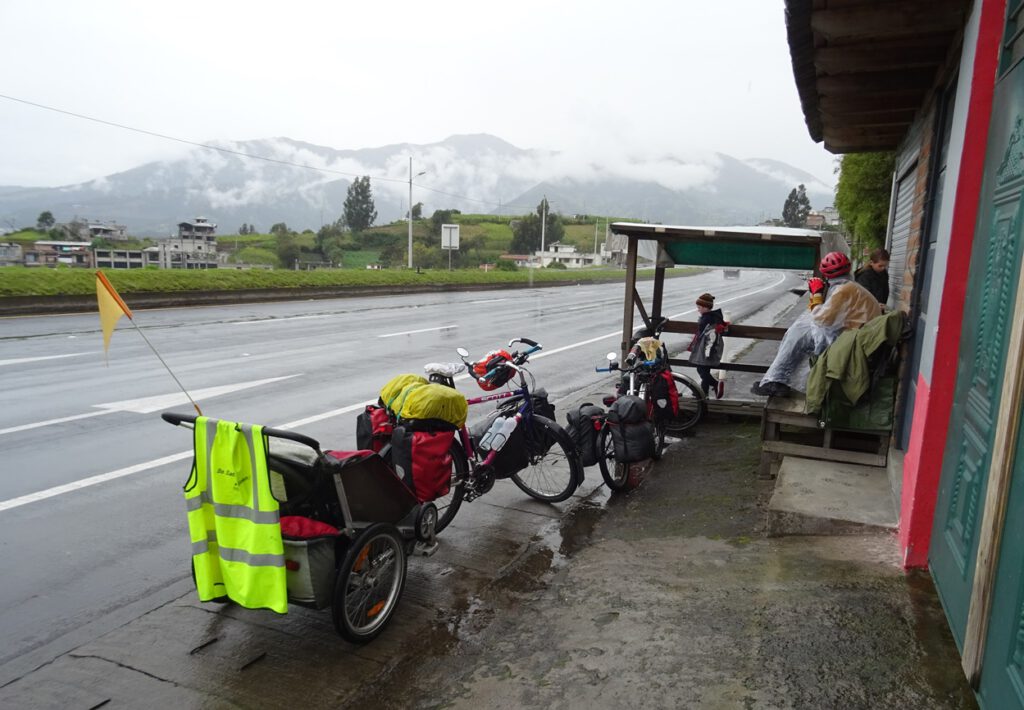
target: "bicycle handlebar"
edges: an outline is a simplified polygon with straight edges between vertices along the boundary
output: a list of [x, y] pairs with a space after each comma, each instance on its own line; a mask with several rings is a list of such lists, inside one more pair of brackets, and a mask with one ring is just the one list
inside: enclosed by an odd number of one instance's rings
[[[291, 440], [313, 448], [317, 453], [321, 453], [320, 443], [316, 440], [310, 437], [300, 434], [284, 430], [267, 427], [264, 427], [262, 431], [266, 436]], [[179, 426], [183, 424], [190, 424], [194, 425], [197, 417], [194, 415], [169, 412], [165, 412], [160, 415], [163, 420], [174, 425]]]

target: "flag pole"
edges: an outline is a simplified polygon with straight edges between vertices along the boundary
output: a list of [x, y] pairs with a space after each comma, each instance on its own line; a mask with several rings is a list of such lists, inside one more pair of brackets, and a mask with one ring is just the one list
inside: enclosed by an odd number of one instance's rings
[[147, 344], [189, 400], [199, 416], [203, 416], [201, 409], [184, 387], [153, 345], [145, 335], [144, 332], [134, 320], [129, 316], [130, 321]]
[[134, 320], [132, 312], [102, 271], [96, 270], [97, 294], [101, 323], [104, 334], [104, 351], [106, 356], [109, 345], [109, 340], [117, 321], [122, 315], [127, 316], [140, 335], [168, 372], [191, 403], [197, 413], [202, 417], [202, 412], [200, 408], [144, 333], [140, 327]]

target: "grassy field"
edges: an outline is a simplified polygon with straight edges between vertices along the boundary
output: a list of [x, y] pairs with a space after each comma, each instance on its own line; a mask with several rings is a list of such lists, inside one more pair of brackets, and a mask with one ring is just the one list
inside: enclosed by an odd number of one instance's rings
[[[399, 287], [417, 285], [521, 284], [566, 281], [608, 281], [623, 280], [625, 272], [619, 269], [607, 270], [520, 270], [515, 272], [467, 270], [425, 270], [421, 273], [405, 269], [375, 270], [356, 269], [307, 271], [273, 270], [205, 270], [199, 271], [139, 269], [104, 271], [121, 294], [145, 292], [180, 292], [218, 290], [356, 287]], [[0, 297], [67, 295], [95, 295], [95, 271], [91, 269], [5, 267], [0, 272]], [[700, 269], [671, 269], [668, 275], [681, 276], [697, 273]], [[653, 269], [638, 273], [650, 275]]]

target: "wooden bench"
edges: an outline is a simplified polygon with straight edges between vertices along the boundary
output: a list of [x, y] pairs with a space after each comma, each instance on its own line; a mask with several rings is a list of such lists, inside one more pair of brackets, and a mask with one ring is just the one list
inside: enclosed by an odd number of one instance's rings
[[804, 414], [805, 400], [802, 394], [794, 391], [792, 398], [771, 397], [765, 405], [762, 414], [762, 450], [759, 474], [761, 478], [772, 478], [776, 475], [781, 458], [786, 455], [822, 460], [884, 467], [887, 463], [890, 432], [871, 432], [836, 429], [822, 425], [817, 414]]

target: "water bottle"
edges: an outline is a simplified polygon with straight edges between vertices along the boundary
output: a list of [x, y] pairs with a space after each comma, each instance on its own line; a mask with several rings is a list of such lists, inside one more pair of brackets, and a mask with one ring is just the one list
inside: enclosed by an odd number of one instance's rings
[[489, 450], [491, 447], [495, 437], [501, 430], [504, 425], [504, 421], [501, 417], [497, 417], [481, 438], [477, 446], [477, 448], [483, 451]]
[[490, 449], [496, 452], [501, 450], [515, 429], [521, 416], [517, 413], [515, 416], [506, 418], [502, 420], [502, 427], [495, 435], [490, 444]]

